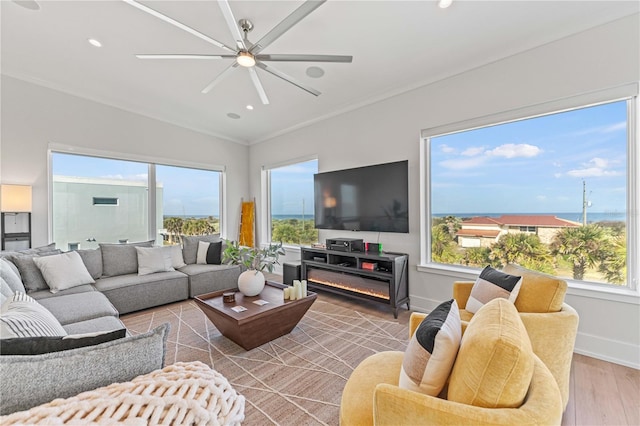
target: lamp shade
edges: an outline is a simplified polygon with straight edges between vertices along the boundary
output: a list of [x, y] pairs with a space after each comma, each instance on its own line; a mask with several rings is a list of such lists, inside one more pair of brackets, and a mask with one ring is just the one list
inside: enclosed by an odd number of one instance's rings
[[0, 185], [0, 211], [5, 212], [32, 212], [32, 187], [25, 185]]

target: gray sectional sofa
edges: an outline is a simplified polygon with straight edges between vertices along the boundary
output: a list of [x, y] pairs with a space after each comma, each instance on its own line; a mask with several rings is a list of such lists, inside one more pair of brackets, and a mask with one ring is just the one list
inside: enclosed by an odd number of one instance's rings
[[[0, 252], [0, 282], [2, 286], [2, 304], [18, 293], [25, 293], [52, 314], [68, 335], [91, 333], [111, 333], [125, 328], [118, 315], [186, 299], [201, 294], [236, 287], [241, 270], [238, 265], [210, 264], [195, 264], [200, 241], [220, 244], [218, 235], [183, 237], [183, 248], [173, 248], [170, 261], [165, 258], [164, 270], [142, 273], [142, 264], [138, 264], [138, 256], [144, 248], [152, 249], [152, 242], [125, 244], [101, 244], [99, 248], [77, 251], [91, 283], [75, 280], [74, 269], [70, 268], [69, 281], [75, 284], [48, 288], [49, 283], [45, 277], [50, 278], [35, 259], [62, 253], [53, 245], [16, 252]], [[93, 351], [109, 348], [108, 368], [101, 366], [100, 371], [114, 370], [113, 380], [124, 380], [116, 372], [125, 369], [132, 362], [122, 350], [130, 344], [126, 342], [133, 337], [119, 338], [120, 343], [108, 342], [93, 346], [53, 353], [6, 355], [9, 344], [3, 345], [4, 336], [0, 336], [0, 375], [0, 395], [4, 401], [0, 403], [0, 415], [40, 404], [50, 395], [71, 395], [79, 389], [78, 382], [91, 376], [92, 362], [98, 362]], [[70, 381], [71, 387], [61, 394], [57, 386], [37, 398], [15, 401], [9, 405], [5, 403], [17, 392], [24, 398], [32, 392], [30, 386], [42, 386], [37, 383], [24, 383], [20, 376], [28, 370], [30, 377], [52, 377], [46, 365], [53, 360], [81, 360], [84, 378]], [[135, 369], [136, 374], [158, 367], [157, 356], [154, 362]], [[109, 384], [108, 373], [100, 383]], [[17, 383], [21, 383], [20, 389], [16, 389]], [[167, 330], [162, 333], [165, 340]]]

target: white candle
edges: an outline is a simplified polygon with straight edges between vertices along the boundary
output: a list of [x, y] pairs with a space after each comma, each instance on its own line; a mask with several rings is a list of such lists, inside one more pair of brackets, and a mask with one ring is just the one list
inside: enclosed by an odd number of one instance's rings
[[306, 280], [302, 280], [301, 282], [302, 290], [302, 297], [306, 297], [307, 295], [307, 282]]
[[301, 297], [301, 292], [300, 294], [301, 288], [300, 281], [296, 280], [294, 280], [293, 285], [294, 283], [294, 288], [293, 292], [295, 296], [296, 299], [300, 299]]
[[290, 291], [289, 292], [290, 300], [296, 300], [297, 292], [295, 288], [295, 281], [293, 287], [289, 287]]
[[290, 289], [291, 288], [287, 287], [283, 289], [284, 300], [288, 300], [290, 297], [289, 292], [290, 294]]

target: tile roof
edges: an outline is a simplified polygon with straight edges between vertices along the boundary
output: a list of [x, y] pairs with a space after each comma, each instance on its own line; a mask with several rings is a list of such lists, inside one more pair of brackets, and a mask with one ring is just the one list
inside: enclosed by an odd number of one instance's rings
[[478, 229], [461, 229], [457, 231], [457, 236], [478, 237], [490, 238], [494, 238], [498, 236], [502, 232], [498, 230]]
[[477, 216], [462, 222], [462, 225], [495, 225], [518, 226], [558, 227], [577, 227], [582, 225], [578, 222], [562, 219], [552, 215], [502, 215], [499, 217], [494, 218], [483, 216]]

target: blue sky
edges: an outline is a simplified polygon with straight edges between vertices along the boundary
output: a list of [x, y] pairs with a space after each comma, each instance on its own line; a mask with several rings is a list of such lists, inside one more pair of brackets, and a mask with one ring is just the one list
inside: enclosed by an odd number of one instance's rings
[[312, 160], [293, 165], [277, 168], [271, 170], [272, 200], [272, 211], [274, 215], [301, 215], [304, 201], [304, 211], [305, 215], [312, 216], [314, 211], [313, 207], [314, 195], [313, 174], [317, 173], [317, 160]]
[[588, 198], [592, 202], [589, 212], [618, 213], [626, 211], [626, 101], [613, 103], [433, 138], [431, 144], [432, 207], [434, 214], [457, 213], [539, 213], [580, 212], [582, 208], [582, 181], [586, 181]]

